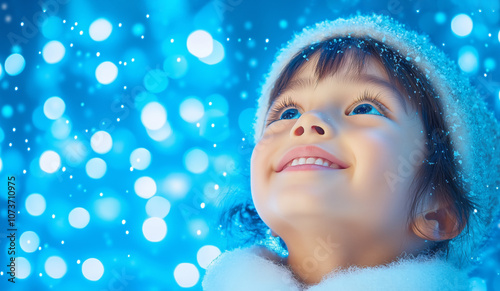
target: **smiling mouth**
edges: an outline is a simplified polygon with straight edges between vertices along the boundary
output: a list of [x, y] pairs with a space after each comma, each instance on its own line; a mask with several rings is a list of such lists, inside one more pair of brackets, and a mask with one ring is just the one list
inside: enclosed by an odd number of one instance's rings
[[337, 170], [342, 169], [340, 166], [325, 159], [313, 157], [307, 158], [297, 158], [293, 160], [286, 164], [282, 171], [288, 171], [309, 170]]

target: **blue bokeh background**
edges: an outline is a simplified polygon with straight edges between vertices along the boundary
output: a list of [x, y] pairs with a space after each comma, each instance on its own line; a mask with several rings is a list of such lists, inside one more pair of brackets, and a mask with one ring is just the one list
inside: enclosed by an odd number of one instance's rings
[[[492, 111], [500, 120], [500, 54], [499, 1], [436, 1], [364, 0], [280, 1], [246, 0], [184, 1], [177, 0], [111, 1], [82, 0], [0, 1], [0, 179], [1, 185], [0, 290], [180, 290], [184, 287], [199, 291], [206, 265], [227, 246], [215, 220], [220, 197], [231, 185], [250, 182], [241, 174], [251, 155], [251, 126], [260, 84], [278, 49], [303, 27], [327, 19], [372, 12], [389, 15], [418, 31], [425, 33], [455, 61], [484, 95]], [[500, 290], [500, 249], [494, 242], [485, 253], [477, 257], [479, 267], [471, 274], [473, 290]], [[8, 248], [7, 179], [15, 175], [17, 277], [15, 285], [7, 281]]]

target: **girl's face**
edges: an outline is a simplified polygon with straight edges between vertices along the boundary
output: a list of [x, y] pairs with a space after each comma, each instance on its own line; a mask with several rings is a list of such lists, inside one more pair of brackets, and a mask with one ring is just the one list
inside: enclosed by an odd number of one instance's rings
[[[403, 244], [416, 237], [407, 225], [410, 198], [410, 184], [425, 156], [425, 133], [420, 118], [391, 83], [381, 64], [369, 58], [360, 74], [343, 67], [332, 76], [327, 77], [318, 83], [314, 73], [317, 56], [313, 56], [296, 74], [277, 98], [268, 112], [264, 134], [253, 150], [251, 161], [251, 192], [257, 211], [265, 223], [286, 242], [288, 247], [295, 241], [300, 241], [306, 236], [311, 237], [328, 234], [337, 242], [352, 247], [371, 247], [383, 252], [384, 248], [399, 252]], [[313, 144], [328, 152], [348, 166], [344, 169], [305, 170], [277, 172], [280, 161], [291, 148]], [[285, 99], [291, 99], [297, 105], [280, 109], [276, 107]], [[357, 97], [377, 97], [380, 102], [365, 100], [356, 102]]]

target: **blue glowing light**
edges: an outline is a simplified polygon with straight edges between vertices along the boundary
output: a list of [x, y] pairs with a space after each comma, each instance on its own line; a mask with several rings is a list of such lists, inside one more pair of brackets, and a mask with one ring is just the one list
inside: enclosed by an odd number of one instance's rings
[[45, 262], [44, 267], [46, 274], [52, 278], [57, 279], [61, 278], [66, 274], [67, 270], [67, 265], [65, 261], [61, 257], [57, 256], [50, 256]]
[[211, 35], [207, 32], [203, 30], [196, 30], [189, 35], [187, 41], [187, 47], [189, 52], [195, 56], [199, 58], [203, 58], [208, 56], [212, 53], [213, 49], [213, 39]]
[[202, 173], [207, 170], [208, 166], [208, 157], [206, 153], [201, 149], [197, 148], [193, 148], [186, 152], [184, 156], [184, 164], [187, 170], [193, 173], [199, 174]]
[[473, 73], [477, 71], [478, 69], [479, 64], [478, 57], [478, 53], [476, 49], [472, 46], [464, 46], [464, 47], [460, 49], [458, 54], [459, 56], [458, 62], [460, 69], [467, 73]]
[[3, 106], [1, 112], [2, 112], [2, 116], [7, 119], [12, 117], [12, 116], [14, 112], [13, 107], [9, 105], [8, 104]]
[[44, 46], [44, 47], [42, 51], [42, 55], [45, 61], [50, 64], [54, 64], [60, 62], [63, 58], [65, 54], [66, 50], [62, 43], [58, 41], [54, 40], [49, 42]]
[[145, 220], [142, 227], [142, 231], [145, 238], [149, 241], [154, 242], [158, 242], [164, 239], [167, 233], [167, 226], [164, 220], [158, 217], [152, 217]]
[[55, 39], [59, 37], [62, 34], [63, 30], [63, 24], [64, 24], [62, 19], [56, 16], [49, 16], [43, 23], [41, 27], [41, 30], [44, 37], [48, 39]]
[[60, 118], [63, 114], [66, 108], [65, 103], [60, 97], [54, 96], [55, 97], [51, 97], [46, 100], [43, 107], [43, 111], [45, 115], [48, 119], [55, 120]]
[[95, 258], [90, 258], [86, 260], [85, 260], [82, 265], [82, 272], [85, 278], [92, 281], [97, 281], [103, 276], [104, 272], [104, 267], [101, 261]]
[[95, 72], [95, 76], [98, 82], [105, 85], [112, 83], [117, 77], [118, 75], [118, 70], [117, 66], [113, 63], [109, 61], [105, 61], [98, 65]]
[[112, 31], [112, 26], [110, 22], [106, 19], [104, 18], [100, 18], [92, 22], [92, 23], [89, 28], [89, 34], [91, 38], [95, 41], [99, 41], [98, 42], [106, 40], [110, 35]]
[[180, 106], [180, 116], [187, 122], [195, 122], [202, 118], [204, 113], [204, 107], [202, 103], [195, 97], [190, 97], [183, 101]]
[[473, 26], [473, 22], [471, 18], [468, 15], [464, 14], [458, 14], [452, 19], [451, 24], [451, 28], [453, 32], [454, 33], [458, 36], [460, 37], [464, 37], [470, 34], [472, 30]]
[[175, 268], [174, 273], [174, 277], [178, 285], [184, 288], [189, 288], [197, 284], [198, 280], [199, 280], [200, 276], [199, 272], [195, 265], [194, 265], [190, 263], [181, 263]]
[[20, 54], [16, 53], [9, 55], [5, 61], [5, 69], [6, 73], [12, 76], [14, 76], [18, 75], [24, 70], [25, 66], [25, 61], [24, 57]]
[[30, 215], [35, 216], [39, 216], [44, 213], [44, 212], [46, 208], [46, 203], [45, 199], [42, 195], [37, 193], [33, 193], [26, 198], [25, 205], [27, 211]]
[[224, 48], [222, 44], [216, 40], [213, 40], [213, 49], [210, 55], [207, 56], [199, 59], [203, 62], [207, 64], [212, 65], [216, 64], [220, 62], [224, 59], [225, 51], [224, 53]]
[[102, 178], [105, 174], [107, 170], [107, 165], [106, 163], [103, 159], [99, 158], [91, 158], [86, 164], [86, 165], [85, 169], [88, 176], [93, 179], [98, 179]]

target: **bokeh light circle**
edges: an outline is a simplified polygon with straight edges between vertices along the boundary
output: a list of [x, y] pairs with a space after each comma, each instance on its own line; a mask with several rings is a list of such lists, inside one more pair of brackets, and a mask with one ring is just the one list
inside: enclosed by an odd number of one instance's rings
[[16, 273], [16, 278], [20, 279], [24, 279], [28, 277], [30, 275], [31, 271], [31, 265], [27, 259], [23, 257], [17, 257], [16, 260], [16, 266], [17, 264]]
[[63, 114], [66, 108], [66, 106], [64, 100], [59, 97], [55, 96], [51, 97], [46, 100], [43, 107], [43, 111], [45, 115], [48, 119], [55, 120], [60, 118]]
[[27, 253], [31, 253], [36, 251], [39, 245], [40, 240], [38, 236], [35, 232], [31, 231], [25, 231], [20, 237], [19, 241], [22, 250]]
[[85, 278], [91, 281], [96, 281], [100, 279], [104, 273], [104, 267], [101, 261], [95, 258], [90, 258], [86, 260], [85, 260], [82, 265], [82, 272]]
[[196, 148], [195, 148], [186, 152], [184, 156], [184, 164], [187, 170], [193, 173], [197, 174], [202, 173], [207, 169], [208, 165], [208, 156], [203, 150]]
[[57, 139], [63, 140], [67, 138], [71, 132], [71, 127], [72, 129], [71, 123], [65, 118], [59, 118], [52, 123], [50, 130], [53, 136]]
[[33, 193], [26, 198], [25, 205], [27, 211], [30, 215], [35, 216], [40, 216], [45, 211], [46, 207], [46, 203], [45, 199], [42, 195], [37, 193]]
[[180, 105], [180, 116], [187, 122], [195, 122], [199, 120], [203, 117], [204, 111], [204, 107], [201, 101], [196, 98], [192, 97], [190, 97], [183, 101]]
[[157, 186], [155, 182], [151, 177], [145, 176], [143, 177], [138, 178], [134, 184], [134, 189], [136, 193], [139, 197], [147, 199], [152, 197], [156, 193], [157, 189]]
[[182, 263], [178, 265], [177, 265], [175, 269], [174, 270], [174, 277], [178, 285], [184, 288], [188, 288], [193, 286], [197, 284], [200, 277], [199, 271], [198, 270], [195, 265], [194, 265], [190, 263]]
[[111, 150], [113, 144], [111, 135], [108, 132], [104, 131], [97, 131], [97, 132], [93, 134], [90, 141], [92, 149], [97, 153], [101, 154], [105, 154]]
[[100, 158], [91, 158], [86, 164], [86, 172], [89, 177], [94, 179], [98, 179], [102, 178], [105, 174], [107, 169], [107, 165], [105, 161]]
[[461, 70], [467, 73], [474, 73], [478, 70], [479, 66], [479, 63], [478, 58], [479, 58], [477, 50], [472, 46], [464, 46], [459, 50], [458, 54], [459, 58], [458, 60], [458, 64]]
[[14, 110], [12, 106], [7, 104], [3, 106], [1, 112], [3, 117], [7, 119], [13, 116]]
[[121, 210], [121, 205], [119, 200], [115, 198], [111, 197], [106, 197], [108, 198], [103, 198], [99, 199], [94, 202], [94, 209], [97, 216], [101, 219], [107, 221], [112, 221], [116, 219], [120, 214]]
[[59, 155], [55, 151], [49, 150], [43, 153], [40, 157], [39, 162], [40, 168], [45, 172], [50, 174], [55, 172], [60, 168], [61, 164], [61, 159]]
[[45, 262], [44, 267], [46, 274], [52, 278], [57, 279], [61, 278], [66, 274], [67, 268], [66, 262], [60, 257], [58, 256], [50, 256]]
[[92, 22], [92, 23], [89, 28], [89, 34], [91, 38], [95, 41], [103, 41], [107, 39], [110, 35], [112, 31], [112, 26], [110, 22], [106, 19], [104, 18], [100, 18]]
[[151, 155], [149, 151], [147, 149], [143, 148], [137, 148], [131, 153], [130, 158], [130, 162], [133, 168], [136, 169], [140, 170], [144, 170], [150, 165], [151, 159]]
[[452, 19], [451, 24], [451, 28], [452, 30], [457, 36], [464, 37], [470, 34], [472, 30], [473, 26], [473, 24], [472, 20], [468, 15], [464, 14], [458, 14]]
[[146, 204], [146, 213], [151, 217], [156, 217], [163, 218], [168, 215], [171, 206], [169, 201], [166, 199], [160, 196], [155, 196], [151, 198], [150, 198]]
[[42, 53], [43, 59], [49, 64], [54, 64], [60, 62], [63, 58], [65, 54], [66, 50], [64, 46], [61, 42], [54, 40], [53, 41], [49, 41], [43, 48]]
[[216, 40], [213, 40], [213, 49], [210, 55], [207, 56], [199, 59], [203, 62], [210, 65], [214, 65], [220, 62], [224, 59], [225, 53], [225, 52], [224, 48], [222, 44]]
[[160, 103], [156, 102], [150, 102], [142, 109], [141, 116], [141, 121], [145, 127], [151, 130], [157, 130], [161, 128], [165, 124], [167, 117], [167, 113], [164, 107]]
[[215, 246], [211, 245], [205, 245], [198, 250], [197, 255], [197, 259], [198, 263], [202, 268], [206, 269], [209, 264], [216, 258], [221, 254], [221, 253], [220, 249]]
[[25, 66], [25, 61], [24, 57], [20, 54], [16, 53], [9, 55], [5, 61], [5, 63], [4, 67], [7, 74], [11, 76], [15, 76], [18, 75], [24, 70]]
[[203, 30], [196, 30], [189, 35], [187, 41], [187, 47], [189, 52], [195, 56], [199, 58], [207, 57], [212, 53], [213, 49], [213, 39], [211, 35], [207, 32]]
[[81, 207], [76, 207], [69, 213], [68, 218], [69, 222], [72, 227], [80, 229], [85, 228], [88, 224], [90, 220], [90, 216], [89, 212], [85, 209]]
[[163, 240], [166, 235], [167, 231], [167, 226], [164, 220], [160, 218], [156, 217], [153, 217], [146, 219], [143, 224], [142, 229], [143, 234], [148, 241], [154, 242], [158, 242], [162, 240]]
[[97, 69], [96, 67], [95, 75], [98, 82], [105, 85], [112, 83], [117, 77], [118, 73], [118, 69], [116, 65], [113, 63], [109, 61], [105, 61], [98, 65]]

